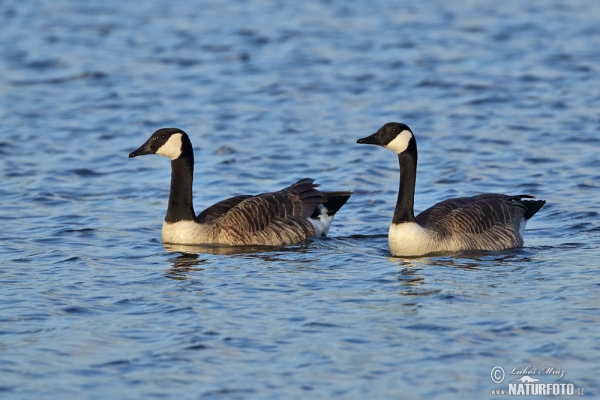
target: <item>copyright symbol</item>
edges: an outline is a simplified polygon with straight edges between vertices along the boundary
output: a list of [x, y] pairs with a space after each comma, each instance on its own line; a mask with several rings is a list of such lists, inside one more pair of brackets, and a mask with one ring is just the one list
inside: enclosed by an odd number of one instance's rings
[[496, 366], [492, 368], [490, 375], [491, 379], [494, 383], [498, 384], [504, 381], [505, 377], [505, 373], [504, 369], [500, 366]]

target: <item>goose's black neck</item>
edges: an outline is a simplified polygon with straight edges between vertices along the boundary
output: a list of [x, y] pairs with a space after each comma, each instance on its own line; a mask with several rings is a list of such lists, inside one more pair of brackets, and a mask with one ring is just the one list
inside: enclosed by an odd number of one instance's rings
[[408, 149], [402, 153], [398, 155], [400, 168], [400, 178], [398, 198], [392, 222], [395, 224], [406, 222], [415, 222], [414, 209], [414, 197], [416, 180], [417, 158], [416, 140], [412, 138], [409, 143]]
[[196, 221], [196, 218], [193, 207], [192, 196], [194, 161], [193, 150], [188, 138], [188, 143], [183, 143], [183, 153], [176, 159], [171, 161], [171, 166], [172, 170], [171, 177], [170, 193], [167, 212], [165, 222], [172, 223], [184, 220], [192, 221]]

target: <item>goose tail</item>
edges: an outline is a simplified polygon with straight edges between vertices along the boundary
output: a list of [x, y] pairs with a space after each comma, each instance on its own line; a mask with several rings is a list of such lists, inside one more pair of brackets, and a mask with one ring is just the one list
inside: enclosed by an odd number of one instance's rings
[[522, 200], [522, 204], [526, 207], [526, 210], [524, 216], [524, 220], [528, 220], [532, 217], [546, 204], [546, 200]]
[[315, 228], [316, 236], [326, 236], [328, 232], [335, 215], [348, 200], [353, 193], [354, 192], [339, 191], [334, 192], [326, 192], [327, 200], [323, 203], [317, 205], [309, 219]]

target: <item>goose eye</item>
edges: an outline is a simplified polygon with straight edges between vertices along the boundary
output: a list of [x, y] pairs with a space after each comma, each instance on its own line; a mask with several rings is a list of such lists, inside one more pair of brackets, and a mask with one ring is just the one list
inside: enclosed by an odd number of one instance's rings
[[161, 134], [160, 139], [164, 140], [166, 137], [166, 135], [162, 135]]
[[397, 127], [393, 127], [392, 130], [393, 133], [398, 133], [398, 128]]

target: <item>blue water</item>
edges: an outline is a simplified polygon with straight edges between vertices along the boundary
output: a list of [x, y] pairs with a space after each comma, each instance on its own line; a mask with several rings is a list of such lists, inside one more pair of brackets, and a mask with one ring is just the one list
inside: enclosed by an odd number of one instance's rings
[[[545, 374], [534, 375], [544, 383], [572, 383], [589, 398], [600, 396], [600, 269], [598, 260], [600, 239], [600, 1], [417, 2], [371, 1], [205, 1], [81, 2], [54, 0], [22, 1], [3, 0], [0, 4], [0, 393], [1, 399], [106, 398], [276, 399], [495, 398], [490, 390], [507, 389], [513, 368], [556, 368], [567, 372], [560, 380]], [[170, 163], [162, 157], [127, 158], [155, 129], [173, 126], [189, 132], [196, 151], [195, 202], [197, 211], [229, 195], [276, 190], [303, 177], [313, 177], [327, 190], [355, 190], [354, 196], [340, 212], [328, 237], [281, 250], [241, 254], [183, 253], [160, 244], [160, 232], [169, 191]], [[549, 202], [529, 223], [524, 248], [495, 253], [479, 252], [412, 259], [390, 258], [386, 236], [396, 198], [398, 161], [390, 151], [354, 143], [389, 121], [407, 122], [417, 136], [420, 152], [416, 199], [418, 212], [445, 198], [491, 191], [533, 194]], [[502, 366], [507, 377], [500, 385], [491, 381], [490, 370]]]

